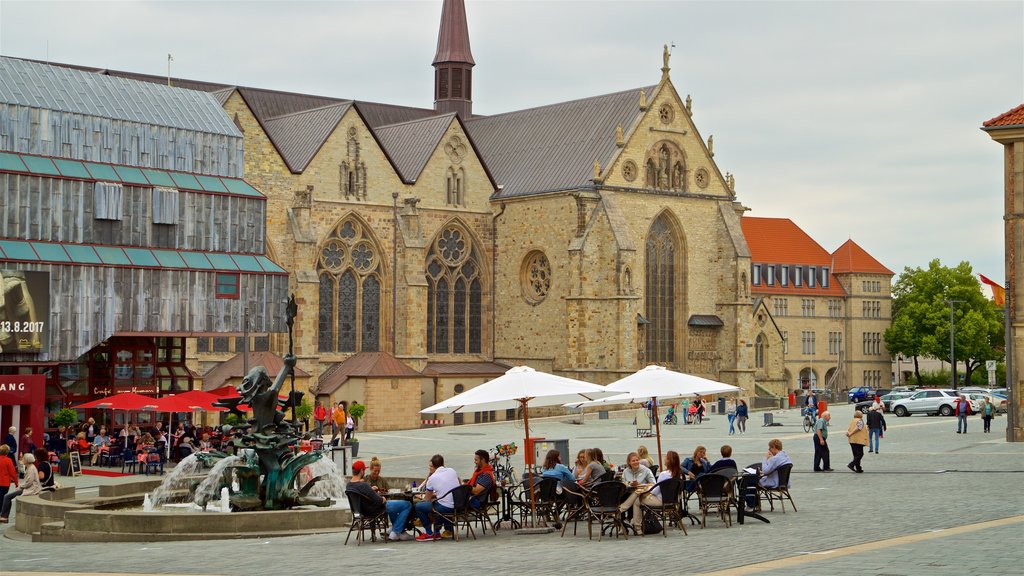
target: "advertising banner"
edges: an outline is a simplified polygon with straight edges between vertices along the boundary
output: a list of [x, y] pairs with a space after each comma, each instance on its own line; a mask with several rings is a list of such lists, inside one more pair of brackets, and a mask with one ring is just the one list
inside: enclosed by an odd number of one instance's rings
[[49, 321], [49, 272], [10, 270], [0, 270], [0, 353], [38, 353], [48, 351]]

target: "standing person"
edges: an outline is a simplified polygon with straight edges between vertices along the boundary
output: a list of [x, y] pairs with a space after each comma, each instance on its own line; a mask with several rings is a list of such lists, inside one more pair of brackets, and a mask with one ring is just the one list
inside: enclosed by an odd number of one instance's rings
[[8, 433], [5, 438], [4, 444], [9, 448], [8, 456], [17, 468], [18, 441], [17, 440], [17, 429], [14, 425], [8, 428]]
[[869, 432], [869, 453], [879, 453], [879, 441], [887, 427], [882, 412], [884, 411], [877, 405], [871, 405], [867, 418], [867, 424]]
[[326, 409], [319, 400], [317, 400], [314, 409], [314, 419], [316, 423], [316, 435], [321, 438], [323, 434], [323, 427], [327, 417], [327, 413]]
[[354, 432], [355, 426], [355, 422], [350, 410], [346, 409], [345, 434], [345, 439], [346, 443], [351, 440]]
[[[454, 509], [454, 498], [449, 492], [460, 485], [458, 476], [454, 469], [445, 467], [443, 455], [435, 454], [428, 463], [429, 475], [425, 484], [424, 500], [415, 505], [415, 512], [425, 532], [416, 537], [417, 541], [424, 542], [440, 540], [444, 521], [438, 516], [436, 520], [432, 519], [432, 509], [436, 507], [440, 512], [451, 513]], [[436, 505], [431, 502], [437, 500]]]
[[964, 394], [962, 394], [956, 399], [954, 412], [957, 417], [957, 433], [961, 434], [961, 424], [962, 426], [962, 434], [967, 434], [967, 417], [972, 413], [970, 403]]
[[980, 408], [980, 412], [982, 416], [984, 426], [983, 433], [990, 433], [990, 426], [994, 410], [992, 401], [991, 403], [987, 397], [982, 401], [982, 405]]
[[848, 465], [849, 469], [857, 473], [862, 473], [861, 461], [864, 454], [864, 446], [868, 444], [868, 433], [867, 428], [863, 420], [863, 415], [861, 411], [856, 410], [846, 433], [850, 444], [853, 456], [853, 460]]
[[3, 499], [2, 509], [0, 507], [0, 524], [8, 523], [8, 518], [14, 499], [21, 495], [31, 496], [39, 494], [42, 490], [41, 478], [39, 476], [39, 472], [35, 465], [35, 456], [30, 453], [25, 455], [21, 458], [25, 468], [24, 475], [19, 488], [6, 494]]
[[33, 429], [30, 427], [26, 427], [20, 443], [21, 451], [24, 453], [34, 453], [37, 447], [32, 439]]
[[827, 444], [828, 430], [829, 423], [831, 416], [828, 410], [822, 412], [821, 417], [816, 420], [813, 429], [813, 436], [812, 438], [814, 445], [813, 472], [829, 471], [833, 470], [830, 465], [830, 450]]
[[6, 444], [0, 444], [0, 502], [2, 502], [4, 497], [9, 491], [13, 484], [17, 488], [18, 480], [18, 473], [16, 467], [9, 457], [10, 449]]
[[727, 406], [727, 416], [729, 427], [728, 434], [731, 435], [735, 434], [735, 422], [737, 409], [736, 400], [730, 400]]
[[337, 439], [340, 435], [342, 441], [339, 443], [344, 444], [344, 438], [346, 415], [345, 405], [344, 401], [339, 401], [332, 411], [332, 434], [331, 445], [337, 445]]
[[748, 418], [748, 407], [744, 399], [739, 399], [736, 409], [736, 419], [740, 434], [745, 434], [746, 426], [746, 422]]

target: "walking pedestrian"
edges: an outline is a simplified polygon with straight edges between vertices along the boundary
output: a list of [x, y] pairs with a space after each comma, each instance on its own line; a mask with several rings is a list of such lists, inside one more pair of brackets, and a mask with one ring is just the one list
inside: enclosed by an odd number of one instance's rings
[[740, 434], [744, 434], [746, 430], [746, 422], [748, 418], [748, 408], [746, 402], [742, 399], [740, 399], [736, 408], [736, 419]]
[[993, 403], [986, 397], [983, 401], [980, 411], [984, 425], [983, 429], [983, 433], [990, 433], [990, 426], [994, 411]]
[[853, 460], [848, 465], [849, 469], [857, 473], [862, 473], [861, 461], [864, 454], [864, 446], [868, 444], [868, 432], [863, 419], [862, 411], [856, 410], [846, 433], [850, 444], [853, 456]]
[[729, 427], [728, 435], [735, 435], [735, 426], [736, 412], [737, 408], [735, 400], [730, 400], [727, 407], [727, 416]]
[[882, 409], [877, 405], [871, 405], [867, 418], [867, 424], [869, 432], [869, 452], [879, 453], [879, 441], [887, 427], [882, 413]]
[[826, 410], [822, 412], [821, 417], [816, 420], [813, 428], [814, 434], [812, 439], [814, 444], [813, 470], [817, 472], [833, 470], [830, 465], [830, 451], [827, 442], [829, 421], [830, 421], [830, 412]]
[[316, 432], [317, 436], [322, 438], [324, 423], [327, 417], [327, 413], [326, 409], [319, 400], [317, 400], [314, 409], [314, 419], [316, 423]]
[[344, 444], [346, 417], [345, 402], [340, 400], [334, 408], [332, 414], [332, 434], [331, 445], [337, 445], [339, 435], [341, 438], [341, 444]]
[[970, 403], [964, 394], [961, 394], [955, 403], [954, 412], [957, 417], [957, 433], [960, 434], [962, 430], [963, 435], [967, 433], [967, 417], [972, 413]]

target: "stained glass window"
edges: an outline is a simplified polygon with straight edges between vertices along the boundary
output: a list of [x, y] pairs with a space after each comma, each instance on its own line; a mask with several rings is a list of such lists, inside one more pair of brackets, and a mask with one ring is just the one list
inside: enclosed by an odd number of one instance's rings
[[340, 223], [328, 236], [322, 246], [318, 260], [318, 270], [320, 274], [318, 348], [322, 352], [380, 351], [381, 339], [383, 318], [381, 278], [386, 277], [381, 269], [380, 251], [369, 229], [353, 216]]
[[677, 248], [676, 241], [668, 224], [663, 215], [653, 223], [648, 235], [645, 252], [645, 277], [646, 281], [645, 316], [650, 323], [647, 327], [646, 338], [646, 347], [649, 361], [671, 365], [675, 363], [676, 270]]
[[377, 277], [371, 276], [364, 279], [363, 284], [362, 307], [362, 334], [361, 351], [379, 351], [380, 329], [380, 284]]
[[427, 320], [427, 353], [481, 353], [483, 288], [480, 278], [479, 252], [466, 232], [457, 226], [449, 226], [441, 232], [431, 247], [426, 267], [428, 287]]

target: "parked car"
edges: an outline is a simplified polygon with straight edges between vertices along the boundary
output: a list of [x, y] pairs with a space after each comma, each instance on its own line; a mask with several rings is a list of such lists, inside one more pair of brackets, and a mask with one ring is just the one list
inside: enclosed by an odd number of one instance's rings
[[864, 400], [873, 398], [875, 391], [869, 386], [861, 386], [852, 388], [848, 392], [848, 403], [859, 402]]
[[893, 393], [900, 393], [909, 392], [907, 393], [913, 392], [917, 390], [917, 386], [896, 386], [890, 391]]
[[983, 394], [987, 395], [992, 393], [992, 390], [987, 388], [977, 387], [962, 387], [958, 389], [958, 392], [965, 393]]
[[991, 393], [1001, 395], [999, 396], [1007, 397], [1007, 388], [1003, 387], [1005, 388], [999, 388], [993, 389], [992, 388]]
[[[893, 392], [881, 395], [880, 398], [883, 404], [884, 409], [887, 413], [891, 411], [891, 405], [893, 401], [909, 397], [913, 394], [910, 392]], [[866, 412], [874, 402], [873, 398], [860, 402], [855, 405], [855, 409], [864, 412]]]
[[901, 417], [909, 416], [916, 413], [935, 414], [950, 416], [954, 414], [956, 402], [959, 395], [955, 390], [943, 389], [923, 389], [917, 391], [909, 397], [891, 402], [892, 411], [896, 416]]

